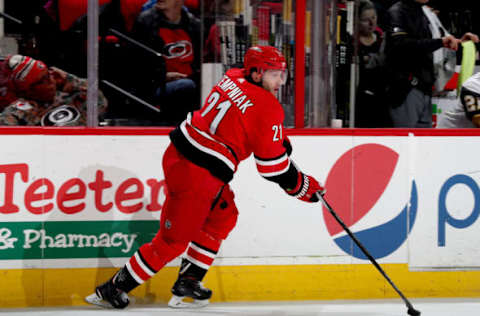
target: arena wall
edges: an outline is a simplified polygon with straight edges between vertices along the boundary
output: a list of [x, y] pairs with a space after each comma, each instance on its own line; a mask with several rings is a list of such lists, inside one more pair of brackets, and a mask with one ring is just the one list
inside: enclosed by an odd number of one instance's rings
[[[165, 187], [161, 162], [163, 151], [169, 143], [168, 129], [0, 128], [1, 151], [0, 170], [0, 307], [82, 305], [84, 297], [121, 267], [140, 245], [154, 237], [165, 197]], [[480, 230], [480, 174], [476, 151], [480, 143], [480, 132], [473, 130], [402, 130], [317, 129], [288, 131], [294, 148], [292, 157], [304, 172], [311, 174], [326, 185], [328, 200], [407, 297], [480, 297], [480, 241], [478, 237]], [[231, 184], [240, 214], [237, 226], [223, 245], [204, 283], [214, 290], [212, 302], [396, 298], [396, 293], [320, 204], [307, 204], [288, 196], [276, 185], [268, 182], [258, 175], [252, 158], [241, 164], [237, 175]], [[137, 303], [167, 302], [180, 260], [176, 259], [149, 281], [133, 292]]]

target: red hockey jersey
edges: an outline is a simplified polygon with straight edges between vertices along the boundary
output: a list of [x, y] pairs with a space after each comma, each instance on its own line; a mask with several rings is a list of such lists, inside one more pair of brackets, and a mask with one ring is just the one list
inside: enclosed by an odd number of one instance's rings
[[254, 153], [257, 167], [260, 174], [267, 179], [278, 183], [284, 187], [288, 182], [295, 187], [297, 180], [297, 170], [291, 162], [285, 145], [286, 139], [283, 126], [284, 116], [283, 108], [274, 95], [263, 88], [249, 82], [244, 77], [244, 69], [230, 69], [224, 76], [213, 88], [201, 109], [190, 114], [170, 135], [173, 144], [185, 157], [194, 163], [207, 169], [215, 176], [227, 183], [232, 179], [239, 163]]

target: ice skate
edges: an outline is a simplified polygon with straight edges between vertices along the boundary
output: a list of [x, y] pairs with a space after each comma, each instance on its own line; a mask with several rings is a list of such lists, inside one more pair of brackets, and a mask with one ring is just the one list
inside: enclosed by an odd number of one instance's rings
[[107, 308], [113, 308], [122, 309], [126, 307], [130, 302], [127, 294], [118, 288], [110, 280], [105, 283], [97, 287], [94, 293], [86, 297], [85, 300], [86, 302], [91, 304], [96, 305]]
[[[212, 294], [211, 290], [203, 286], [201, 282], [193, 279], [187, 278], [179, 278], [175, 283], [171, 291], [173, 295], [167, 305], [173, 308], [194, 308], [203, 307], [209, 304], [209, 299]], [[193, 299], [193, 302], [184, 301], [185, 298], [189, 298]]]

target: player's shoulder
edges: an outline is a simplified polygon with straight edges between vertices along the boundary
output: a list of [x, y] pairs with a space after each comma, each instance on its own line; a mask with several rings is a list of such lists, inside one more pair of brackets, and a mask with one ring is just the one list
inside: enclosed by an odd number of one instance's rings
[[263, 118], [266, 119], [270, 118], [275, 119], [283, 116], [283, 108], [277, 98], [270, 92], [265, 89], [255, 85], [249, 83], [253, 90], [255, 91], [252, 96], [252, 100], [258, 105], [257, 110], [258, 108], [258, 113], [262, 113]]
[[245, 77], [243, 69], [231, 69], [226, 72], [226, 77], [227, 76], [236, 82], [239, 88], [243, 90], [248, 95], [250, 99], [254, 100], [260, 105], [264, 105], [270, 107], [281, 107], [281, 106], [277, 98], [271, 93], [265, 89], [248, 81]]
[[263, 88], [248, 81], [245, 77], [243, 69], [229, 69], [226, 73], [223, 79], [217, 84], [217, 88], [227, 94], [237, 107], [248, 120], [266, 116], [277, 119], [283, 116], [283, 108], [275, 96]]
[[480, 72], [477, 72], [470, 77], [463, 83], [462, 88], [468, 89], [470, 91], [480, 94]]
[[475, 111], [477, 111], [480, 99], [480, 72], [473, 75], [466, 80], [462, 85], [460, 95], [460, 99], [464, 106], [472, 110], [472, 105], [476, 105], [474, 107]]

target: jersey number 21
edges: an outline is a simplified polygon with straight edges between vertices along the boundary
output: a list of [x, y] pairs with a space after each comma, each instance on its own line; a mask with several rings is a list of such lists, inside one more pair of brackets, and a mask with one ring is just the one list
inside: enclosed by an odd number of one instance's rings
[[[220, 103], [215, 107], [218, 111], [218, 112], [215, 117], [212, 121], [210, 125], [210, 132], [211, 134], [215, 134], [219, 124], [232, 104], [230, 100], [227, 100]], [[207, 101], [208, 105], [200, 116], [205, 117], [215, 106], [219, 100], [220, 98], [220, 93], [216, 92], [213, 92], [209, 97]]]

